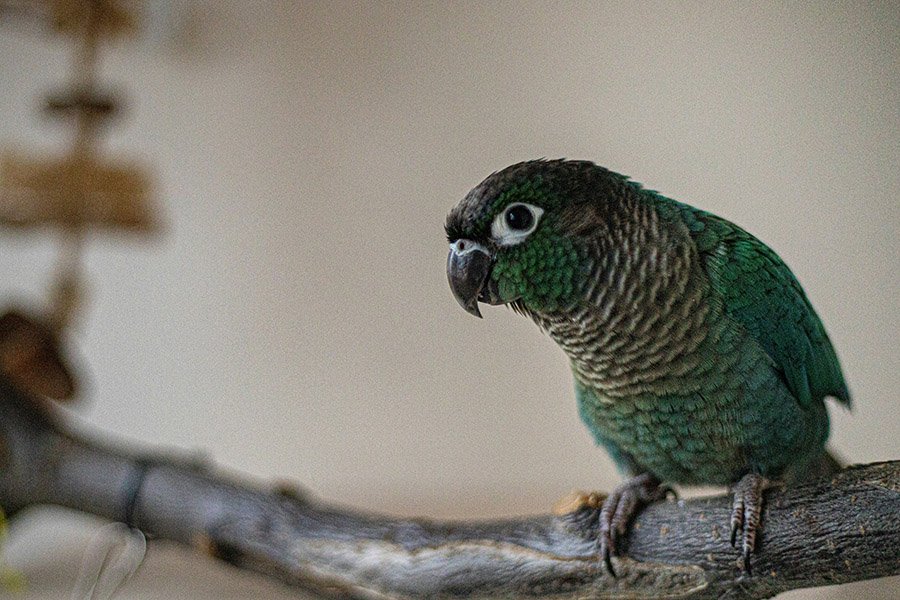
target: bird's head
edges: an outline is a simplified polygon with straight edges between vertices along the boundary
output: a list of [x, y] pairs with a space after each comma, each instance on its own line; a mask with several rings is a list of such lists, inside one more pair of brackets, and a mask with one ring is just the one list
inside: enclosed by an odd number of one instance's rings
[[450, 247], [447, 265], [448, 279], [455, 298], [468, 313], [481, 317], [478, 302], [494, 305], [509, 304], [520, 312], [549, 313], [572, 306], [577, 301], [591, 266], [588, 232], [597, 232], [603, 207], [596, 199], [613, 194], [628, 182], [625, 178], [586, 161], [538, 160], [516, 164], [491, 175], [471, 191], [449, 214], [445, 227]]

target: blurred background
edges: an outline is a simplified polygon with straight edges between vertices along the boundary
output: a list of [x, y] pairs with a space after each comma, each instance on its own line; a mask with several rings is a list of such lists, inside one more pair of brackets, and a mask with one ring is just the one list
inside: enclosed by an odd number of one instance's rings
[[[832, 447], [852, 463], [898, 458], [898, 443], [900, 211], [900, 10], [896, 3], [542, 2], [258, 2], [185, 0], [136, 4], [142, 29], [137, 37], [102, 47], [98, 77], [125, 97], [127, 112], [102, 138], [101, 155], [146, 165], [161, 230], [149, 238], [119, 233], [87, 237], [82, 245], [85, 302], [66, 337], [83, 384], [74, 419], [137, 443], [205, 453], [222, 467], [263, 482], [292, 479], [326, 500], [394, 514], [468, 518], [544, 512], [571, 489], [610, 489], [621, 479], [579, 422], [565, 356], [533, 324], [502, 308], [487, 309], [481, 321], [460, 310], [446, 285], [443, 222], [447, 211], [487, 173], [535, 157], [588, 158], [671, 196], [732, 219], [774, 247], [798, 275], [838, 349], [856, 403], [852, 414], [832, 406]], [[13, 19], [0, 22], [0, 147], [60, 152], [70, 144], [65, 129], [40, 117], [40, 103], [72, 70], [72, 43]], [[27, 598], [67, 598], [85, 546], [99, 522], [60, 510], [31, 511], [14, 524], [4, 559], [28, 577]], [[297, 594], [176, 547], [150, 545], [145, 565], [116, 598], [295, 598]], [[59, 238], [51, 229], [0, 231], [0, 301], [42, 309], [58, 258]], [[786, 594], [784, 598], [900, 598], [898, 579]]]

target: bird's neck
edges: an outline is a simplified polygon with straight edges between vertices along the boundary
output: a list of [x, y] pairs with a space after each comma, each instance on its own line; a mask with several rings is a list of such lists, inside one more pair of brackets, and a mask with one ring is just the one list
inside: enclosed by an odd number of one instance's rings
[[704, 300], [705, 290], [698, 272], [699, 262], [695, 248], [684, 230], [661, 218], [652, 206], [642, 203], [627, 204], [621, 215], [607, 216], [608, 228], [599, 228], [591, 244], [589, 277], [583, 282], [577, 302], [552, 312], [533, 312], [529, 315], [556, 341], [569, 357], [576, 376], [584, 383], [612, 397], [631, 395], [693, 352], [705, 336], [708, 305]]

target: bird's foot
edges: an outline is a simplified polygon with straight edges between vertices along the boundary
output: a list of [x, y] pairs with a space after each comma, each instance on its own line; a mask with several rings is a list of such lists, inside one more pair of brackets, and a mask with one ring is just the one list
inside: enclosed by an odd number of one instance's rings
[[633, 516], [644, 506], [652, 502], [665, 498], [668, 493], [675, 493], [672, 489], [661, 484], [660, 480], [647, 472], [627, 480], [615, 488], [605, 499], [599, 512], [599, 528], [598, 543], [600, 555], [608, 572], [612, 575], [616, 575], [611, 562], [611, 556], [617, 553], [616, 545], [620, 537], [624, 535]]
[[750, 558], [755, 549], [756, 537], [761, 525], [761, 514], [763, 503], [763, 492], [770, 483], [760, 475], [751, 473], [743, 477], [733, 488], [734, 499], [730, 523], [731, 527], [731, 545], [736, 548], [738, 531], [742, 532], [742, 548], [743, 566], [746, 573], [751, 575], [751, 567]]

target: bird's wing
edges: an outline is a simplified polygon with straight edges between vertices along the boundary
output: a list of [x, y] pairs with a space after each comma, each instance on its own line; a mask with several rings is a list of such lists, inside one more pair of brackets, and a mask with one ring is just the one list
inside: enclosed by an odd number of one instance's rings
[[793, 395], [805, 406], [831, 395], [849, 407], [851, 400], [835, 351], [822, 324], [793, 273], [775, 252], [762, 242], [738, 226], [724, 219], [682, 204], [678, 210], [690, 229], [714, 291], [721, 300], [726, 314], [742, 325], [771, 357]]

